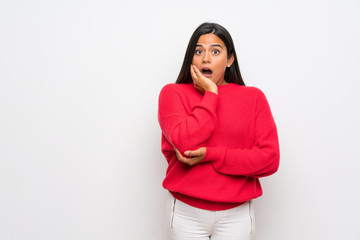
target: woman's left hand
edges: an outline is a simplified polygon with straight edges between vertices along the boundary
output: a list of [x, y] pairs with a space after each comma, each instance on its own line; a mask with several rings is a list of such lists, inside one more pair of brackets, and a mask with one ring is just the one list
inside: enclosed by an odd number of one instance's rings
[[197, 149], [192, 151], [187, 151], [184, 153], [186, 157], [182, 156], [182, 155], [175, 147], [175, 152], [178, 159], [180, 161], [190, 166], [193, 166], [200, 163], [204, 158], [206, 153], [206, 147], [201, 147]]

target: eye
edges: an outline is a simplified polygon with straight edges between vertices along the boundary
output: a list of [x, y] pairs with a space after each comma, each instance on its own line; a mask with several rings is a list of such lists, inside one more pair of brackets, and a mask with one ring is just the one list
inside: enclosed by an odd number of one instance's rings
[[220, 53], [220, 51], [216, 49], [215, 49], [211, 52], [215, 55], [216, 55]]
[[202, 50], [198, 49], [196, 51], [195, 49], [195, 54], [198, 55], [202, 54]]

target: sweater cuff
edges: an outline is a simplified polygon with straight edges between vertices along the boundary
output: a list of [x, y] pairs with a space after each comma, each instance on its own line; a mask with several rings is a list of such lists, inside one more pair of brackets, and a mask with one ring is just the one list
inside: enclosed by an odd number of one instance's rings
[[212, 92], [208, 91], [207, 90], [204, 94], [203, 101], [201, 102], [205, 103], [206, 106], [213, 107], [215, 106], [215, 109], [217, 105], [219, 100], [219, 96], [216, 94]]
[[209, 162], [222, 161], [223, 158], [224, 160], [225, 150], [226, 152], [226, 147], [206, 147], [206, 153], [204, 159], [203, 158], [202, 162]]

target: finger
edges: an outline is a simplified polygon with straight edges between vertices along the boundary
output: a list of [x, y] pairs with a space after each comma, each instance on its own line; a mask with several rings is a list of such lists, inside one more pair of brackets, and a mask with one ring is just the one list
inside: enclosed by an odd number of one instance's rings
[[195, 65], [193, 65], [194, 67], [194, 72], [196, 75], [198, 79], [202, 78], [205, 79], [203, 78], [207, 79]]
[[189, 162], [190, 158], [187, 158], [183, 156], [182, 155], [178, 149], [174, 148], [176, 155], [179, 161], [180, 161], [184, 163], [189, 164]]
[[199, 77], [203, 76], [198, 68], [194, 65], [193, 66], [195, 74]]
[[192, 151], [186, 151], [184, 152], [185, 156], [190, 157], [195, 157], [199, 155], [197, 154], [196, 150]]
[[198, 77], [194, 69], [195, 66], [193, 65], [191, 65], [190, 70], [191, 71], [191, 75], [194, 81], [195, 79], [195, 82], [198, 78]]
[[201, 156], [203, 153], [202, 149], [200, 148], [195, 150], [190, 151], [186, 151], [184, 154], [188, 157], [194, 157]]
[[194, 72], [196, 75], [198, 79], [202, 79], [205, 80], [210, 81], [210, 79], [204, 76], [198, 68], [194, 65], [193, 64], [194, 68]]
[[189, 158], [184, 157], [180, 152], [178, 149], [174, 148], [177, 156], [178, 158], [187, 159]]
[[203, 157], [195, 157], [187, 159], [185, 163], [186, 163], [190, 166], [193, 166], [201, 162], [202, 158]]
[[192, 159], [191, 158], [179, 157], [178, 160], [183, 163], [189, 165], [191, 165]]

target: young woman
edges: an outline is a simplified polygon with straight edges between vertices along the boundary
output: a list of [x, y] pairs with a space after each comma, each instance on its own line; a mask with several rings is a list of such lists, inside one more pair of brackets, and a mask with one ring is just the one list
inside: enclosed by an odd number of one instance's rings
[[240, 73], [237, 57], [231, 36], [225, 28], [216, 23], [203, 23], [194, 32], [188, 45], [182, 67], [176, 83], [166, 85], [160, 92], [158, 117], [162, 132], [162, 140], [161, 149], [168, 162], [168, 168], [162, 185], [171, 193], [172, 201], [170, 219], [171, 239], [176, 240], [196, 239], [229, 240], [237, 240], [252, 239], [254, 228], [254, 216], [251, 200], [262, 195], [259, 178], [275, 173], [279, 164], [279, 149], [277, 131], [268, 103], [263, 93], [257, 88], [245, 86]]

